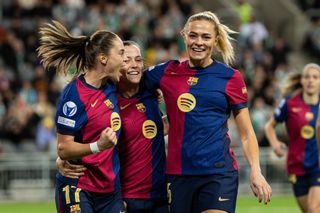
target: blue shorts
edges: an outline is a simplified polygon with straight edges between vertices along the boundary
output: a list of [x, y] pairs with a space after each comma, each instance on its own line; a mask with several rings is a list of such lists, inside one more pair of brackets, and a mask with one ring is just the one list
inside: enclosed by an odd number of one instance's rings
[[206, 175], [192, 176], [185, 176], [168, 175], [168, 195], [170, 210], [171, 213], [199, 213], [206, 210], [221, 210], [233, 213], [235, 212], [237, 195], [238, 187], [238, 172], [236, 171], [219, 174]]
[[320, 186], [320, 171], [318, 170], [316, 171], [314, 171], [305, 175], [298, 176], [291, 174], [288, 179], [292, 184], [295, 197], [298, 197], [303, 196], [308, 194], [309, 190], [312, 186]]
[[160, 198], [156, 199], [124, 199], [125, 204], [127, 212], [128, 213], [142, 213], [140, 212], [147, 213], [169, 213], [169, 209], [168, 202], [167, 198]]
[[56, 203], [57, 213], [78, 213], [82, 212], [89, 213], [126, 213], [123, 201], [121, 198], [121, 194], [120, 190], [112, 193], [97, 193], [84, 190], [77, 188], [75, 184], [71, 181], [67, 183], [60, 180], [56, 178], [56, 193], [55, 197]]

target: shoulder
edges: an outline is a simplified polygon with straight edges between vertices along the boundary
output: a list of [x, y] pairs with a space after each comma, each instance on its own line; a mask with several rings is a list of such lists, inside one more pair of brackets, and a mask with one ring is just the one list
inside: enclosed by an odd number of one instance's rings
[[181, 64], [179, 60], [170, 60], [166, 62], [165, 62], [152, 66], [151, 65], [148, 69], [147, 67], [147, 71], [151, 71], [156, 69], [158, 68], [162, 68], [175, 67], [180, 65]]

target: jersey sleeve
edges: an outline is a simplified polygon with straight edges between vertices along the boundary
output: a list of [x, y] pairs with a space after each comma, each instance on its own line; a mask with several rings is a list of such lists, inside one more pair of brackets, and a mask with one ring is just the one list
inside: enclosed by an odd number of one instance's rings
[[231, 109], [239, 109], [247, 107], [248, 100], [247, 89], [245, 83], [241, 74], [239, 71], [235, 70], [234, 74], [232, 76], [229, 80], [226, 86], [226, 92], [228, 97], [228, 101], [231, 107]]
[[160, 81], [162, 77], [164, 74], [164, 72], [169, 65], [172, 61], [168, 61], [168, 62], [163, 63], [153, 66], [149, 67], [144, 73], [145, 77], [145, 82], [148, 89], [155, 89], [160, 88]]
[[56, 119], [55, 121], [56, 123], [57, 132], [64, 135], [71, 135], [75, 136], [79, 130], [83, 127], [87, 120], [87, 117], [84, 104], [80, 101], [78, 94], [78, 93], [75, 88], [73, 88], [69, 85], [68, 85], [61, 94], [60, 99], [57, 106]]
[[274, 119], [278, 122], [283, 122], [287, 120], [288, 114], [288, 108], [287, 99], [282, 99], [277, 108], [275, 109], [274, 114]]

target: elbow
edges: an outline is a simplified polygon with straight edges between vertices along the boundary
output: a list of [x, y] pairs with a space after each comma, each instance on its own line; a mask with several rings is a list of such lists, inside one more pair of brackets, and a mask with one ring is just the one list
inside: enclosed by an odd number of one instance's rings
[[65, 146], [63, 144], [59, 143], [57, 149], [57, 153], [61, 160], [69, 160], [68, 157], [67, 152], [66, 154]]

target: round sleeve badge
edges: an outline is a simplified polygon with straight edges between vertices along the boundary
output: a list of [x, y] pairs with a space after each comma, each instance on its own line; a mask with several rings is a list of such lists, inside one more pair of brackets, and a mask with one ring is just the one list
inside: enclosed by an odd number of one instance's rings
[[76, 114], [77, 110], [77, 106], [74, 102], [70, 101], [66, 102], [63, 106], [63, 114], [67, 116], [67, 117], [71, 117]]

